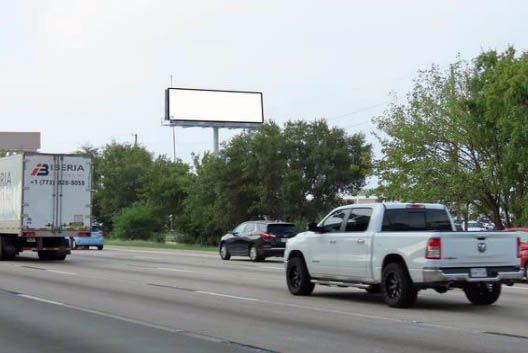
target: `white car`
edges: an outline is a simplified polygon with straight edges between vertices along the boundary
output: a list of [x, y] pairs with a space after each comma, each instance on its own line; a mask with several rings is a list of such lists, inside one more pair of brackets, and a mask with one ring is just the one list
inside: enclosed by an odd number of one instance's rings
[[390, 204], [366, 204], [345, 206], [334, 209], [318, 225], [311, 224], [308, 231], [299, 234], [287, 242], [285, 254], [287, 286], [293, 295], [310, 295], [316, 285], [352, 286], [365, 289], [370, 292], [382, 292], [386, 303], [394, 307], [411, 307], [415, 302], [419, 290], [433, 288], [441, 294], [453, 288], [462, 288], [472, 304], [485, 305], [493, 304], [499, 297], [502, 283], [513, 285], [514, 281], [522, 278], [523, 272], [520, 267], [520, 243], [517, 232], [456, 232], [454, 224], [445, 206], [438, 204], [415, 204], [394, 203]]
[[466, 231], [471, 231], [469, 232], [476, 231], [486, 231], [487, 229], [483, 224], [477, 221], [468, 221]]

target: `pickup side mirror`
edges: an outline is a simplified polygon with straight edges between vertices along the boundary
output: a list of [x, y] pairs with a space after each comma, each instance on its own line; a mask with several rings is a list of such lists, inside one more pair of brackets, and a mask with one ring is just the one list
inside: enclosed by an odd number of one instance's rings
[[309, 223], [307, 227], [307, 230], [313, 232], [322, 232], [322, 229], [316, 225], [318, 224], [314, 222], [311, 223]]

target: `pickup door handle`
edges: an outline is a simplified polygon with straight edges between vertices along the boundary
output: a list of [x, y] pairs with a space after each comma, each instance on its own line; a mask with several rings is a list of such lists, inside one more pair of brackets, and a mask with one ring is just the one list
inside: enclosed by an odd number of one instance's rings
[[358, 240], [357, 238], [357, 243], [360, 244], [364, 244], [365, 242], [365, 240], [360, 238]]
[[336, 241], [334, 240], [329, 240], [329, 243], [332, 244], [336, 244]]

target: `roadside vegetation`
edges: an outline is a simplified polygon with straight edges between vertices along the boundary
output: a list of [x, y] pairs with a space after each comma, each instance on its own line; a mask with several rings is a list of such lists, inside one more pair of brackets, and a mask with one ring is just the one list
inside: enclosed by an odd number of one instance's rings
[[341, 203], [343, 195], [355, 195], [364, 187], [366, 176], [377, 175], [380, 187], [372, 191], [380, 199], [398, 201], [441, 202], [447, 204], [456, 215], [485, 215], [494, 222], [497, 228], [528, 224], [528, 69], [528, 53], [517, 54], [512, 47], [502, 53], [488, 50], [469, 62], [458, 60], [445, 71], [436, 66], [418, 73], [415, 83], [405, 102], [394, 100], [383, 115], [375, 118], [383, 156], [373, 162], [371, 148], [362, 134], [351, 134], [340, 128], [329, 126], [325, 120], [305, 121], [289, 121], [282, 126], [270, 121], [255, 130], [243, 132], [224, 145], [218, 156], [210, 153], [195, 157], [192, 165], [154, 155], [143, 147], [113, 142], [101, 148], [83, 146], [78, 152], [92, 156], [94, 171], [93, 215], [114, 241], [152, 241], [156, 244], [164, 244], [167, 234], [178, 237], [177, 243], [205, 245], [216, 245], [220, 236], [244, 220], [269, 219], [294, 222], [301, 228]]
[[249, 219], [270, 219], [296, 222], [302, 227], [340, 202], [343, 194], [356, 194], [364, 185], [366, 176], [371, 173], [371, 146], [365, 143], [364, 136], [360, 134], [349, 135], [342, 129], [329, 126], [324, 119], [311, 122], [299, 121], [288, 121], [282, 128], [273, 122], [268, 122], [256, 130], [242, 133], [225, 145], [219, 155], [209, 154], [195, 157], [192, 166], [160, 156], [156, 158], [142, 146], [112, 143], [100, 149], [85, 145], [77, 152], [92, 156], [94, 169], [94, 218], [101, 223], [111, 238], [123, 240], [151, 240], [163, 242], [165, 233], [178, 234], [178, 242], [191, 244], [216, 245], [220, 237], [239, 223]]
[[390, 200], [415, 200], [446, 203], [457, 214], [464, 214], [471, 210], [492, 220], [497, 228], [528, 224], [528, 118], [528, 52], [517, 55], [513, 47], [502, 53], [492, 51], [484, 52], [471, 62], [457, 61], [445, 71], [436, 66], [420, 72], [413, 88], [404, 104], [393, 103], [384, 115], [376, 119], [377, 125], [382, 132], [379, 137], [383, 149], [384, 157], [376, 162], [376, 170], [380, 183], [377, 193]]
[[212, 251], [217, 252], [218, 248], [214, 246], [205, 246], [192, 244], [176, 243], [162, 243], [157, 241], [135, 240], [108, 239], [104, 241], [106, 245], [110, 245], [128, 247], [134, 247], [157, 248], [163, 249], [184, 250], [191, 250]]

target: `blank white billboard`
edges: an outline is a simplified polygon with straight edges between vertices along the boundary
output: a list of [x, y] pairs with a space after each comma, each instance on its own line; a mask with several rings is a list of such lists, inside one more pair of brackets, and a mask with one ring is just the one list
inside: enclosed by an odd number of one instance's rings
[[247, 123], [263, 123], [263, 100], [261, 92], [226, 91], [194, 89], [168, 88], [166, 92], [166, 119], [173, 121], [204, 122]]

